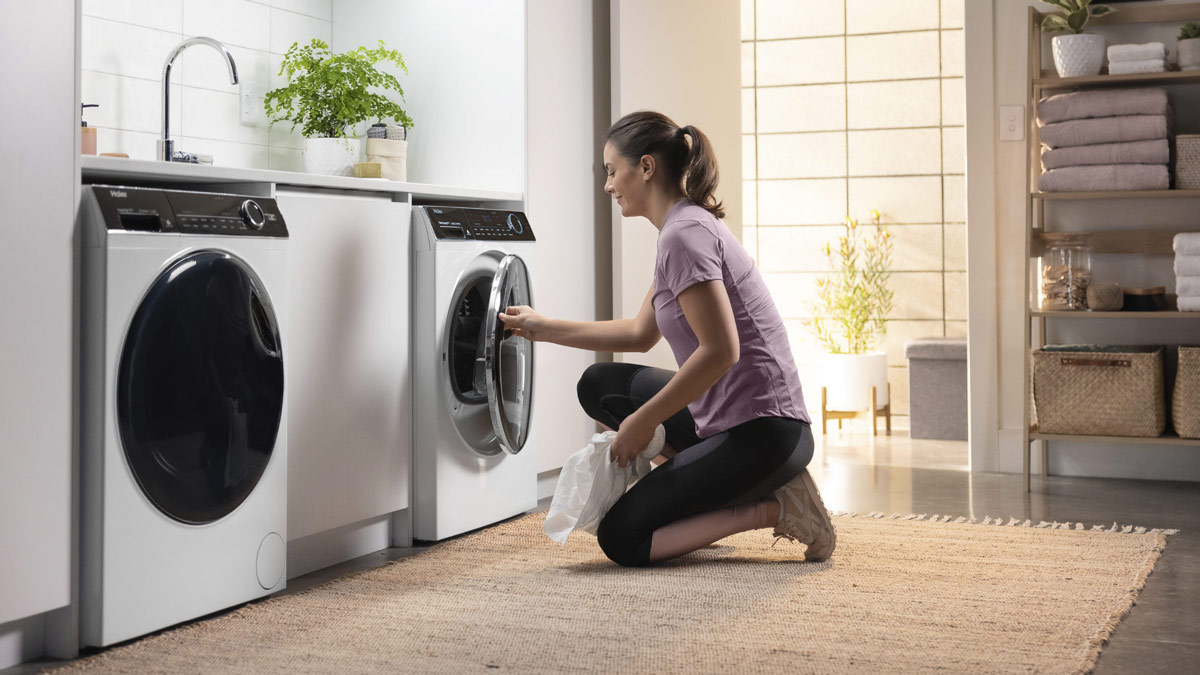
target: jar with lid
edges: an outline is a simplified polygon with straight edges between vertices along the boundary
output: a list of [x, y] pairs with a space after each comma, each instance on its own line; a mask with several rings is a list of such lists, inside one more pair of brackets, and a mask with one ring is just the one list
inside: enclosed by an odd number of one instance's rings
[[1087, 290], [1092, 278], [1092, 248], [1087, 235], [1074, 233], [1048, 233], [1042, 235], [1043, 251], [1041, 259], [1041, 309], [1046, 310], [1087, 310]]

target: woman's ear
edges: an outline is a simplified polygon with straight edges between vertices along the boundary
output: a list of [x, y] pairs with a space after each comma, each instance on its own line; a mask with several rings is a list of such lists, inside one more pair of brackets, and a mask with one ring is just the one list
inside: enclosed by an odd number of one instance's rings
[[653, 177], [656, 169], [656, 161], [654, 155], [647, 154], [640, 157], [639, 167], [642, 172], [642, 179], [648, 181]]

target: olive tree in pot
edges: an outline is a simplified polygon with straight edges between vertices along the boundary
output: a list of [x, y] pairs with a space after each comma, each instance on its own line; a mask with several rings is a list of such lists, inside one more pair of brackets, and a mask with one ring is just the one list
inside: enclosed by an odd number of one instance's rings
[[1182, 27], [1178, 37], [1177, 50], [1180, 69], [1184, 71], [1200, 69], [1200, 23], [1188, 22]]
[[376, 63], [391, 62], [407, 73], [407, 69], [400, 52], [386, 48], [382, 39], [374, 50], [362, 47], [342, 53], [332, 53], [325, 41], [314, 39], [304, 47], [295, 42], [284, 56], [280, 73], [287, 76], [288, 85], [267, 92], [264, 104], [270, 123], [290, 122], [294, 131], [298, 126], [306, 138], [304, 144], [305, 170], [310, 173], [353, 176], [353, 166], [359, 159], [361, 140], [352, 136], [356, 124], [372, 119], [391, 119], [408, 128], [414, 125], [406, 112], [386, 94], [391, 90], [404, 99], [404, 91], [393, 74], [376, 69]]
[[826, 405], [828, 410], [845, 411], [869, 410], [868, 389], [875, 386], [877, 408], [889, 404], [886, 353], [873, 350], [885, 336], [887, 317], [892, 307], [893, 293], [889, 286], [891, 257], [893, 245], [888, 229], [880, 223], [880, 213], [873, 209], [871, 226], [861, 228], [855, 219], [847, 217], [844, 222], [844, 233], [838, 238], [836, 248], [827, 243], [824, 250], [833, 272], [817, 281], [818, 302], [812, 306], [812, 317], [806, 323], [826, 352], [821, 368], [827, 396]]
[[1098, 75], [1103, 65], [1105, 50], [1105, 40], [1103, 35], [1084, 33], [1083, 29], [1091, 18], [1103, 16], [1117, 11], [1108, 5], [1092, 4], [1092, 0], [1040, 0], [1061, 10], [1062, 14], [1048, 14], [1042, 19], [1041, 30], [1045, 33], [1066, 33], [1052, 38], [1052, 51], [1057, 72], [1062, 78], [1091, 76]]

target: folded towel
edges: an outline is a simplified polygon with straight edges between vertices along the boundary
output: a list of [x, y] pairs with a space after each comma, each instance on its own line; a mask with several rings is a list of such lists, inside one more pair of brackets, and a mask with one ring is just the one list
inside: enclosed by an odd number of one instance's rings
[[1040, 141], [1051, 148], [1169, 138], [1171, 127], [1171, 117], [1166, 115], [1129, 115], [1100, 118], [1072, 120], [1044, 125], [1039, 131]]
[[1151, 115], [1166, 114], [1170, 107], [1170, 101], [1166, 89], [1150, 87], [1088, 90], [1058, 94], [1041, 99], [1037, 106], [1037, 120], [1039, 126], [1068, 120], [1126, 115]]
[[1174, 271], [1176, 275], [1185, 276], [1195, 276], [1200, 277], [1200, 254], [1194, 254], [1192, 255], [1176, 255], [1174, 261]]
[[1189, 297], [1181, 296], [1177, 298], [1177, 306], [1179, 311], [1200, 312], [1200, 297]]
[[1181, 297], [1193, 297], [1200, 298], [1200, 276], [1176, 276], [1176, 293]]
[[1075, 166], [1055, 169], [1042, 173], [1038, 180], [1038, 189], [1043, 192], [1080, 192], [1122, 190], [1164, 190], [1169, 188], [1169, 173], [1166, 165], [1122, 165]]
[[1173, 239], [1173, 250], [1177, 256], [1182, 255], [1200, 255], [1200, 233], [1193, 233], [1177, 233]]
[[1169, 142], [1165, 139], [1131, 142], [1073, 146], [1056, 149], [1043, 149], [1041, 156], [1042, 166], [1047, 170], [1069, 166], [1099, 165], [1108, 164], [1170, 164]]
[[1164, 59], [1151, 59], [1134, 61], [1112, 62], [1109, 65], [1108, 74], [1113, 75], [1165, 72], [1166, 68], [1166, 63]]
[[1166, 59], [1166, 48], [1163, 42], [1150, 42], [1142, 44], [1120, 44], [1112, 45], [1107, 48], [1107, 57], [1109, 62], [1124, 62], [1154, 59]]

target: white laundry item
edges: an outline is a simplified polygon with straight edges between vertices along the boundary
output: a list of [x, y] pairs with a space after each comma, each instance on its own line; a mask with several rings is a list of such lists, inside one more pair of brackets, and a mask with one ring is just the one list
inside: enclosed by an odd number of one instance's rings
[[618, 433], [611, 431], [595, 434], [587, 446], [570, 456], [562, 467], [543, 530], [550, 538], [564, 546], [570, 533], [578, 530], [594, 535], [602, 518], [631, 485], [651, 471], [650, 460], [660, 454], [665, 442], [665, 428], [659, 425], [647, 447], [622, 469], [610, 456], [609, 450]]
[[1200, 233], [1195, 232], [1177, 233], [1173, 239], [1173, 250], [1176, 255], [1200, 255]]
[[1193, 297], [1179, 296], [1177, 299], [1177, 307], [1179, 311], [1190, 312], [1200, 312], [1200, 296]]
[[1200, 297], [1200, 276], [1187, 276], [1177, 275], [1176, 280], [1176, 293], [1181, 297]]
[[1141, 73], [1165, 72], [1166, 68], [1165, 60], [1160, 58], [1142, 60], [1110, 62], [1108, 67], [1110, 75], [1117, 75]]
[[1107, 57], [1109, 62], [1124, 62], [1166, 58], [1166, 48], [1163, 42], [1151, 42], [1142, 44], [1120, 44], [1112, 45], [1107, 48]]
[[1174, 271], [1177, 276], [1200, 276], [1200, 254], [1186, 255], [1182, 255], [1176, 254], [1174, 261]]

